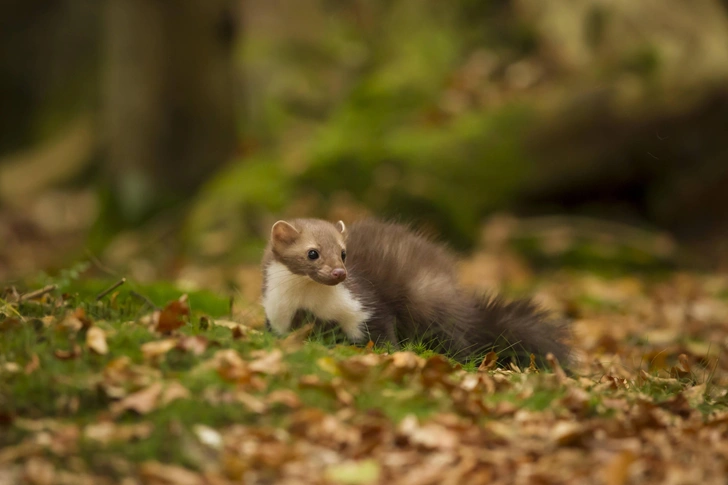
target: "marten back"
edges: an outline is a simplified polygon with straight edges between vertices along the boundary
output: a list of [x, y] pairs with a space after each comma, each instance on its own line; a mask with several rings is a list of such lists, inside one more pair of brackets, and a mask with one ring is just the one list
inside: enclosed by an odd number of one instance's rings
[[563, 362], [567, 358], [568, 348], [564, 342], [566, 330], [563, 324], [552, 319], [529, 300], [519, 300], [508, 303], [496, 297], [479, 296], [462, 289], [459, 284], [455, 260], [446, 246], [433, 241], [421, 233], [397, 224], [368, 220], [352, 224], [347, 238], [348, 266], [358, 285], [372, 292], [376, 297], [369, 300], [396, 316], [396, 333], [400, 339], [414, 338], [437, 343], [448, 353], [461, 360], [488, 350], [506, 350], [517, 358], [521, 364], [528, 362], [528, 354], [535, 353], [544, 356], [550, 352]]
[[463, 339], [463, 331], [456, 331], [440, 335], [445, 323], [444, 319], [452, 320], [453, 313], [462, 313], [468, 307], [458, 290], [456, 262], [445, 246], [434, 242], [422, 234], [402, 225], [371, 220], [351, 224], [347, 239], [348, 265], [351, 274], [361, 286], [373, 292], [377, 296], [372, 301], [389, 309], [396, 316], [397, 334], [406, 337], [416, 333], [421, 337], [430, 338]]

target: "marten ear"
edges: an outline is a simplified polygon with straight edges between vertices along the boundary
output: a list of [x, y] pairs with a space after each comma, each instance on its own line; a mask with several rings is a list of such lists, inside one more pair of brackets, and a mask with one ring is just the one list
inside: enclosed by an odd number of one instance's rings
[[345, 235], [346, 229], [346, 227], [343, 221], [339, 220], [335, 225], [336, 229], [342, 234]]
[[271, 234], [271, 239], [275, 242], [286, 244], [291, 244], [297, 239], [300, 234], [292, 225], [285, 221], [281, 220], [275, 223], [272, 227]]

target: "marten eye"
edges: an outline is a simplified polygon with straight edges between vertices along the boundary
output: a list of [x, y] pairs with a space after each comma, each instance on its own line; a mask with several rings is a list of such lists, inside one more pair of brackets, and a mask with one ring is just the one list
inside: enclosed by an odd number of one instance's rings
[[346, 251], [344, 250], [342, 250], [341, 255], [342, 262], [344, 262], [346, 259]]
[[311, 260], [315, 260], [319, 258], [319, 254], [318, 251], [314, 250], [309, 250], [308, 254], [308, 258]]

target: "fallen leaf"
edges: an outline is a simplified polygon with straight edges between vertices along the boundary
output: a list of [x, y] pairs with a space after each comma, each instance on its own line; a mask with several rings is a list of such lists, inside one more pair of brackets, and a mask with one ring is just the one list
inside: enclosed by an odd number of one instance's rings
[[372, 368], [382, 363], [383, 361], [381, 356], [373, 353], [370, 353], [359, 356], [354, 356], [336, 363], [340, 374], [348, 381], [359, 382], [366, 378], [370, 373]]
[[572, 445], [576, 443], [587, 433], [588, 429], [581, 423], [573, 421], [559, 421], [551, 430], [550, 435], [553, 442], [558, 445], [563, 446]]
[[288, 389], [279, 389], [268, 394], [266, 401], [269, 405], [280, 404], [285, 406], [291, 409], [296, 409], [300, 408], [302, 404], [300, 399], [298, 395], [294, 392]]
[[168, 303], [160, 312], [156, 326], [156, 330], [159, 332], [166, 333], [170, 332], [185, 325], [185, 319], [189, 316], [190, 310], [187, 302], [188, 297], [186, 294], [181, 296], [178, 300], [174, 300]]
[[283, 370], [282, 355], [282, 351], [279, 349], [275, 349], [271, 351], [264, 351], [262, 350], [253, 352], [251, 355], [256, 358], [254, 361], [250, 362], [248, 367], [251, 371], [271, 375], [279, 374]]
[[679, 364], [670, 368], [670, 373], [671, 377], [678, 379], [688, 379], [692, 377], [692, 370], [687, 354], [680, 354], [678, 357]]
[[334, 465], [329, 466], [324, 473], [324, 478], [328, 481], [345, 485], [362, 485], [379, 482], [381, 473], [380, 464], [375, 460], [369, 459], [358, 461], [348, 461]]
[[146, 422], [131, 424], [119, 424], [109, 421], [102, 421], [102, 422], [91, 424], [86, 426], [83, 433], [85, 438], [104, 444], [117, 441], [124, 442], [146, 438], [150, 436], [154, 428], [152, 423]]
[[628, 482], [629, 474], [629, 469], [636, 459], [635, 455], [629, 450], [622, 451], [607, 464], [603, 469], [601, 473], [604, 479], [606, 485], [622, 485]]
[[25, 463], [24, 472], [24, 478], [25, 482], [31, 485], [52, 485], [55, 483], [57, 475], [56, 470], [52, 463], [45, 459], [38, 457], [32, 457]]
[[197, 424], [192, 427], [192, 431], [201, 443], [214, 449], [217, 450], [221, 449], [223, 444], [223, 438], [217, 430], [208, 426], [200, 424]]
[[235, 392], [235, 399], [246, 406], [247, 408], [256, 413], [260, 414], [265, 412], [267, 408], [266, 404], [260, 399], [248, 393], [241, 391]]
[[109, 349], [107, 344], [105, 332], [100, 328], [96, 326], [92, 326], [92, 327], [88, 329], [86, 336], [86, 345], [93, 351], [98, 354], [103, 355], [107, 354]]
[[314, 323], [309, 323], [304, 325], [300, 328], [290, 333], [281, 343], [281, 348], [285, 349], [288, 353], [294, 351], [300, 348], [313, 331], [314, 327]]
[[185, 336], [180, 338], [177, 342], [177, 348], [184, 351], [189, 352], [197, 356], [202, 355], [206, 350], [208, 346], [209, 342], [207, 338], [201, 335], [197, 335], [193, 336]]
[[413, 352], [407, 351], [397, 352], [391, 355], [390, 361], [392, 365], [387, 369], [386, 374], [387, 377], [397, 382], [401, 381], [404, 376], [411, 374], [421, 369], [425, 364], [425, 360]]
[[546, 359], [552, 369], [553, 373], [555, 374], [557, 379], [560, 383], [564, 383], [568, 381], [568, 378], [565, 372], [561, 366], [558, 360], [551, 352], [546, 355]]
[[33, 353], [35, 354], [32, 354], [30, 362], [27, 363], [24, 369], [24, 373], [27, 375], [30, 374], [39, 368], [40, 368], [40, 361], [37, 354]]
[[428, 423], [420, 424], [417, 418], [413, 415], [407, 415], [400, 423], [398, 427], [398, 432], [402, 435], [406, 437], [411, 444], [431, 449], [453, 449], [457, 446], [458, 438], [454, 432], [441, 425], [434, 423]]
[[54, 352], [55, 357], [61, 360], [68, 360], [76, 358], [81, 355], [81, 348], [79, 345], [75, 344], [71, 350], [66, 350], [56, 349]]
[[498, 356], [494, 351], [489, 351], [486, 355], [477, 370], [481, 372], [491, 370], [495, 368], [497, 362]]
[[147, 485], [204, 485], [205, 481], [201, 475], [181, 467], [174, 465], [161, 464], [155, 461], [148, 461], [141, 464], [139, 468], [139, 473]]
[[156, 382], [148, 387], [125, 397], [122, 400], [111, 405], [111, 411], [113, 415], [119, 415], [127, 410], [131, 410], [141, 414], [147, 414], [157, 407], [158, 401], [163, 389], [163, 384], [160, 382]]
[[243, 383], [250, 382], [252, 374], [248, 366], [248, 363], [242, 359], [236, 351], [232, 349], [218, 350], [208, 364], [214, 368], [223, 379], [234, 382]]
[[335, 375], [339, 375], [340, 373], [335, 361], [331, 356], [327, 356], [317, 359], [316, 363], [319, 368], [324, 371], [330, 374]]
[[186, 399], [190, 397], [190, 393], [188, 389], [183, 386], [183, 385], [176, 381], [173, 381], [166, 384], [161, 395], [159, 402], [160, 406], [165, 406], [171, 402], [178, 399]]
[[3, 372], [11, 374], [20, 372], [21, 368], [21, 366], [15, 362], [6, 362], [8, 363], [4, 363], [2, 368]]
[[165, 354], [177, 346], [177, 339], [165, 339], [163, 340], [158, 340], [145, 343], [141, 347], [145, 360], [156, 361], [161, 356]]

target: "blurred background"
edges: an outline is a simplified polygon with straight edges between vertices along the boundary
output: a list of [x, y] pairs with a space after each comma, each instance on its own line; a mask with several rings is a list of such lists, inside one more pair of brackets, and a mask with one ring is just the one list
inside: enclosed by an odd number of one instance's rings
[[15, 282], [41, 271], [56, 272], [88, 260], [94, 271], [148, 280], [171, 278], [186, 286], [234, 287], [255, 297], [258, 262], [271, 224], [281, 217], [307, 216], [349, 221], [372, 214], [416, 223], [466, 255], [471, 280], [498, 282], [498, 265], [584, 266], [637, 271], [684, 266], [728, 270], [728, 3], [724, 0], [375, 0], [52, 0], [44, 2], [5, 0], [0, 11], [0, 282]]

